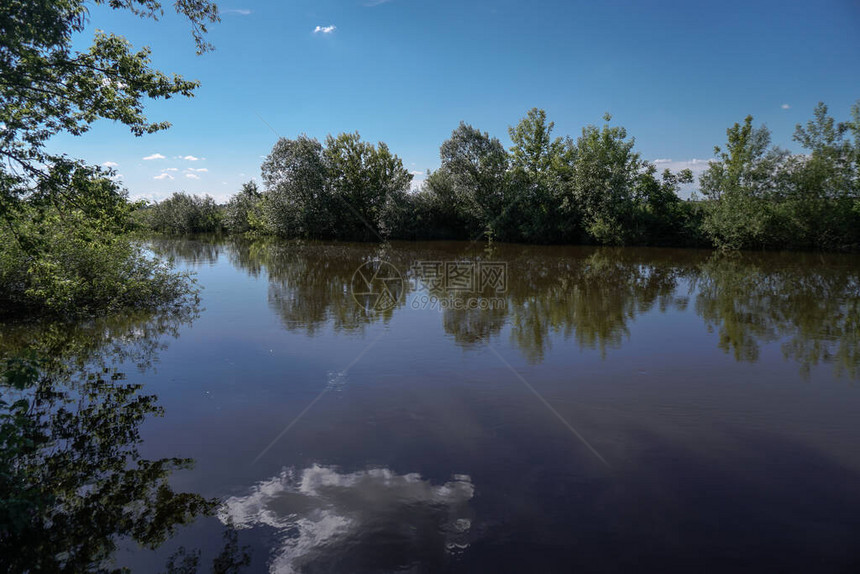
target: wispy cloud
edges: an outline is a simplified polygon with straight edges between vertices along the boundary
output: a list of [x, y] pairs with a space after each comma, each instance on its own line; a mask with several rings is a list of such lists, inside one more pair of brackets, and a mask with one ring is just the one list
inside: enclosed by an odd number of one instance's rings
[[174, 172], [178, 171], [178, 168], [172, 167], [170, 168], [168, 168], [162, 169], [162, 172]]
[[200, 178], [199, 176], [193, 173], [185, 173], [185, 177], [191, 179], [199, 180]]
[[791, 108], [791, 107], [789, 104], [785, 103], [781, 105], [781, 107], [783, 110], [787, 110]]
[[191, 155], [187, 155], [185, 156], [177, 156], [177, 159], [181, 159], [189, 161], [198, 161], [206, 158], [199, 158]]
[[168, 173], [163, 173], [161, 174], [156, 176], [152, 179], [159, 180], [166, 180], [168, 179], [173, 181], [174, 177]]
[[155, 153], [148, 156], [141, 158], [144, 160], [154, 160], [165, 159], [167, 158], [163, 155], [159, 153]]
[[219, 10], [219, 14], [234, 14], [244, 16], [250, 15], [253, 12], [249, 9], [227, 9], [223, 10]]
[[119, 164], [115, 162], [109, 161], [105, 162], [101, 164], [102, 167], [111, 168], [115, 168], [119, 166]]
[[317, 34], [321, 33], [322, 34], [331, 34], [336, 30], [336, 26], [332, 25], [328, 26], [318, 26], [314, 29], [314, 33]]
[[208, 172], [208, 169], [206, 168], [187, 168], [187, 170], [185, 171], [192, 172]]

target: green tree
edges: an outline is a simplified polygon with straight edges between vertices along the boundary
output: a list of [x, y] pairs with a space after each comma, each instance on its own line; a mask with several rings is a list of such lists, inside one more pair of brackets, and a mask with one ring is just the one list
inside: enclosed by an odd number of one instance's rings
[[[0, 153], [6, 161], [0, 168], [0, 215], [15, 221], [15, 205], [33, 192], [34, 187], [70, 198], [75, 190], [66, 186], [42, 186], [54, 175], [49, 165], [68, 165], [71, 159], [46, 152], [45, 142], [57, 133], [66, 132], [77, 135], [86, 132], [96, 120], [103, 118], [124, 123], [136, 136], [169, 128], [168, 122], [149, 122], [142, 109], [147, 98], [168, 98], [174, 95], [191, 96], [198, 83], [175, 75], [171, 77], [151, 67], [150, 51], [147, 47], [137, 51], [122, 37], [98, 31], [88, 51], [73, 50], [73, 38], [87, 26], [88, 4], [103, 5], [130, 11], [138, 16], [157, 19], [164, 13], [159, 0], [63, 0], [11, 0], [0, 4], [0, 109], [0, 122], [4, 127], [0, 140]], [[217, 6], [206, 0], [178, 0], [174, 6], [176, 11], [189, 19], [199, 53], [212, 48], [204, 39], [207, 23], [218, 21]]]
[[820, 248], [843, 248], [860, 243], [860, 153], [860, 101], [852, 106], [852, 121], [835, 123], [824, 103], [819, 103], [814, 112], [814, 117], [805, 126], [797, 125], [794, 138], [808, 153], [792, 157], [789, 167], [792, 176], [785, 183], [783, 193], [785, 223], [791, 230], [791, 235], [800, 246]]
[[506, 151], [499, 140], [462, 122], [440, 148], [441, 170], [444, 174], [434, 175], [430, 184], [432, 189], [443, 196], [447, 193], [446, 203], [450, 203], [453, 211], [469, 228], [470, 235], [485, 234], [491, 237], [497, 234], [498, 220], [503, 211], [508, 159]]
[[[84, 310], [97, 313], [140, 298], [130, 297], [126, 285], [118, 284], [127, 274], [106, 272], [112, 269], [133, 270], [137, 285], [162, 283], [163, 275], [143, 260], [143, 254], [121, 235], [130, 225], [127, 194], [111, 181], [109, 172], [47, 149], [46, 142], [57, 133], [84, 134], [98, 119], [109, 119], [127, 125], [133, 134], [140, 135], [166, 129], [168, 122], [150, 122], [143, 113], [146, 100], [192, 94], [198, 83], [152, 69], [148, 47], [135, 51], [123, 37], [98, 31], [88, 49], [79, 52], [72, 45], [87, 23], [90, 6], [101, 5], [157, 20], [164, 12], [159, 0], [11, 0], [0, 3], [0, 158], [0, 270], [3, 280], [0, 290], [0, 310], [26, 312]], [[189, 20], [199, 53], [211, 48], [204, 40], [207, 24], [218, 20], [217, 7], [207, 0], [178, 0], [174, 5], [175, 11]]]
[[[505, 202], [504, 228], [508, 231], [505, 236], [513, 239], [520, 238], [531, 241], [549, 242], [558, 241], [575, 227], [573, 209], [560, 210], [562, 192], [570, 176], [575, 154], [573, 143], [569, 138], [552, 137], [554, 122], [548, 122], [545, 110], [533, 108], [517, 125], [509, 128], [509, 135], [513, 144], [509, 152], [510, 172], [510, 189]], [[515, 229], [513, 238], [508, 234]]]
[[401, 159], [390, 151], [387, 145], [381, 142], [376, 145], [361, 141], [359, 133], [341, 133], [338, 137], [328, 136], [324, 155], [327, 172], [327, 187], [338, 224], [334, 234], [338, 237], [353, 239], [372, 240], [389, 235], [394, 227], [394, 222], [386, 220], [409, 189], [413, 177], [403, 166]]
[[147, 211], [147, 217], [150, 227], [154, 230], [162, 233], [173, 234], [209, 233], [220, 232], [222, 225], [222, 216], [217, 205], [212, 197], [192, 195], [182, 192], [176, 192], [169, 198], [150, 207]]
[[327, 197], [330, 193], [326, 186], [326, 167], [322, 146], [318, 141], [303, 134], [295, 139], [280, 138], [262, 165], [262, 175], [266, 190], [262, 207], [264, 222], [270, 232], [283, 237], [324, 237], [333, 233], [335, 222], [335, 213], [332, 208], [332, 201]]
[[260, 204], [262, 196], [255, 181], [252, 180], [243, 184], [241, 191], [230, 199], [225, 209], [224, 224], [227, 230], [232, 233], [242, 234], [253, 230], [257, 227], [260, 216]]
[[636, 185], [645, 166], [638, 153], [633, 150], [635, 142], [633, 138], [628, 139], [625, 128], [618, 126], [610, 126], [611, 115], [607, 114], [603, 117], [606, 123], [600, 128], [590, 125], [585, 127], [577, 141], [573, 174], [565, 201], [575, 205], [581, 214], [583, 226], [590, 240], [603, 244], [623, 244], [634, 238], [634, 217]]
[[701, 224], [698, 212], [692, 203], [682, 201], [678, 195], [681, 184], [689, 184], [695, 180], [691, 170], [685, 169], [676, 174], [667, 169], [657, 179], [655, 166], [646, 162], [635, 183], [634, 192], [635, 211], [633, 229], [629, 232], [637, 242], [652, 245], [694, 245], [703, 243], [698, 231]]
[[712, 161], [700, 180], [701, 191], [709, 201], [703, 227], [714, 244], [721, 248], [736, 249], [780, 245], [784, 240], [774, 206], [780, 195], [778, 180], [785, 172], [787, 153], [772, 146], [770, 132], [765, 126], [754, 128], [752, 116], [747, 116], [742, 124], [737, 123], [727, 130], [727, 141], [724, 152], [720, 147], [715, 147], [716, 160]]

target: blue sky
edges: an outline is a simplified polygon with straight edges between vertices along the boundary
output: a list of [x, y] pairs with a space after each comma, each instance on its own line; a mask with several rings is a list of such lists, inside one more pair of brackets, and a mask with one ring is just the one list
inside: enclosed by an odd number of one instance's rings
[[663, 167], [701, 169], [725, 137], [726, 128], [750, 114], [772, 129], [775, 142], [791, 149], [794, 124], [808, 120], [817, 101], [825, 101], [837, 119], [847, 119], [851, 104], [860, 98], [860, 3], [855, 0], [709, 2], [630, 1], [528, 1], [312, 0], [268, 1], [238, 0], [220, 3], [222, 22], [213, 26], [209, 37], [217, 50], [197, 57], [186, 21], [170, 14], [157, 23], [101, 7], [92, 10], [89, 34], [96, 28], [125, 35], [136, 47], [150, 45], [157, 68], [203, 82], [195, 98], [153, 102], [146, 108], [150, 119], [174, 123], [167, 132], [136, 138], [120, 126], [102, 121], [83, 137], [59, 136], [54, 143], [57, 148], [94, 163], [114, 165], [132, 196], [159, 200], [180, 189], [225, 200], [252, 176], [259, 180], [259, 165], [279, 135], [292, 138], [302, 132], [322, 140], [329, 133], [358, 130], [366, 140], [387, 142], [419, 180], [427, 169], [439, 167], [438, 147], [462, 119], [508, 143], [507, 129], [533, 107], [545, 108], [559, 135], [577, 136], [586, 123], [600, 124], [606, 111], [636, 139], [639, 153]]

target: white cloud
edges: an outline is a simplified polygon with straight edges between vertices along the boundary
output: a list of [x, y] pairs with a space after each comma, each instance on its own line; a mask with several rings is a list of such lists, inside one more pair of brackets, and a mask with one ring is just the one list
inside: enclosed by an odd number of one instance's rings
[[385, 556], [407, 554], [412, 550], [412, 539], [401, 534], [428, 528], [441, 535], [423, 550], [435, 552], [442, 561], [449, 554], [468, 547], [471, 527], [469, 502], [475, 494], [470, 476], [457, 474], [448, 482], [436, 486], [416, 473], [402, 475], [383, 468], [341, 474], [335, 468], [314, 465], [302, 470], [284, 470], [278, 476], [254, 485], [246, 496], [228, 498], [218, 510], [218, 518], [224, 523], [244, 529], [262, 525], [276, 529], [280, 542], [269, 562], [269, 571], [287, 573], [303, 571], [315, 563], [336, 564], [349, 557], [356, 547], [367, 548], [366, 557], [375, 563], [367, 564], [369, 570], [381, 570], [389, 565]]
[[318, 26], [314, 29], [314, 33], [330, 34], [336, 30], [336, 26], [332, 25], [328, 26]]
[[159, 153], [154, 153], [141, 159], [146, 160], [155, 160], [166, 159], [165, 156]]
[[208, 172], [208, 169], [206, 168], [187, 168], [186, 171], [191, 172]]
[[787, 110], [791, 108], [791, 106], [789, 104], [785, 103], [786, 104], [782, 104], [781, 107], [783, 110]]
[[224, 14], [235, 14], [245, 16], [249, 15], [253, 12], [248, 9], [227, 9], [225, 10], [220, 10], [219, 13]]
[[193, 173], [185, 173], [185, 177], [191, 179], [199, 180], [200, 178], [199, 176]]
[[189, 161], [198, 161], [206, 158], [199, 158], [191, 155], [187, 155], [185, 156], [178, 156], [177, 159], [181, 159]]
[[119, 164], [115, 162], [109, 161], [105, 161], [107, 162], [102, 163], [101, 166], [109, 168], [115, 168], [119, 166]]
[[178, 168], [174, 168], [166, 168], [161, 171], [163, 172], [174, 172], [178, 171]]
[[412, 170], [414, 171], [410, 171], [410, 174], [414, 176], [421, 176], [425, 175], [425, 172], [418, 170]]
[[161, 174], [156, 176], [152, 179], [159, 180], [164, 180], [168, 179], [173, 180], [174, 178], [173, 176], [167, 173], [163, 173]]

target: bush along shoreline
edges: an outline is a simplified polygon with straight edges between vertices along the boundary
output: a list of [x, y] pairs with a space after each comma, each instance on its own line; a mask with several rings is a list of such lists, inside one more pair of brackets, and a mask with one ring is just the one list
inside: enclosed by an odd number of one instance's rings
[[363, 142], [357, 132], [327, 137], [325, 144], [304, 135], [279, 139], [262, 165], [262, 189], [252, 180], [225, 205], [182, 193], [140, 211], [137, 219], [147, 229], [168, 234], [215, 232], [323, 240], [381, 241], [391, 239], [474, 239], [547, 244], [640, 245], [720, 248], [724, 250], [776, 249], [851, 251], [860, 248], [860, 101], [852, 107], [850, 121], [835, 122], [822, 102], [807, 125], [798, 125], [793, 138], [805, 151], [794, 155], [772, 144], [768, 128], [754, 125], [752, 116], [728, 129], [726, 143], [715, 149], [715, 156], [698, 181], [698, 191], [685, 201], [679, 197], [680, 186], [696, 183], [691, 170], [658, 172], [654, 164], [642, 159], [624, 128], [612, 125], [608, 114], [602, 126], [586, 126], [578, 138], [553, 136], [554, 125], [543, 110], [533, 109], [508, 132], [513, 145], [506, 150], [498, 139], [462, 122], [440, 148], [441, 167], [428, 175], [421, 189], [411, 190], [412, 176], [386, 145]]

